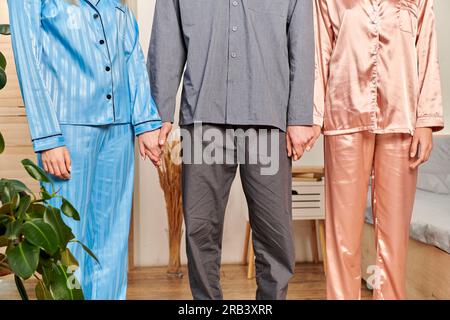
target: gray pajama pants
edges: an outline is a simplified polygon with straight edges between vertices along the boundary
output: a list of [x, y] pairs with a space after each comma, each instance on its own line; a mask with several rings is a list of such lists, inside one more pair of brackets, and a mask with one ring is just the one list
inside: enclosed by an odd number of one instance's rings
[[[277, 134], [270, 131], [263, 133], [257, 128], [202, 124], [202, 133], [191, 125], [182, 127], [183, 151], [183, 204], [186, 228], [186, 237], [190, 286], [194, 299], [206, 300], [213, 299], [223, 299], [220, 280], [221, 251], [225, 211], [232, 183], [239, 168], [244, 192], [247, 200], [255, 255], [257, 288], [256, 298], [260, 300], [286, 299], [288, 283], [294, 272], [295, 259], [292, 232], [291, 187], [291, 160], [287, 157], [285, 134], [277, 129]], [[203, 159], [214, 148], [213, 156], [220, 158], [221, 153], [235, 159], [234, 163], [217, 161], [211, 164], [210, 158], [200, 162], [194, 157], [204, 152]], [[257, 143], [254, 135], [248, 134], [245, 145], [230, 130], [243, 130], [246, 134], [251, 130], [256, 133]], [[264, 154], [276, 162], [277, 171], [268, 173], [261, 169], [268, 167]], [[267, 152], [259, 145], [265, 142], [269, 146]]]

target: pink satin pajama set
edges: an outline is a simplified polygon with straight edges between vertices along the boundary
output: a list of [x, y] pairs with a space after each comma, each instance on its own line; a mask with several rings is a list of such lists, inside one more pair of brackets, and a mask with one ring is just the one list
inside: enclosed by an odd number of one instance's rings
[[436, 131], [441, 130], [444, 125], [433, 0], [315, 0], [316, 55], [315, 124], [322, 126], [325, 137], [326, 183], [326, 233], [328, 264], [327, 277], [327, 295], [329, 299], [361, 299], [361, 242], [369, 183], [372, 181], [372, 203], [376, 240], [376, 268], [379, 272], [379, 285], [374, 288], [374, 299], [406, 299], [405, 274], [409, 229], [416, 189], [417, 170], [410, 170], [410, 147], [415, 129], [429, 127]]

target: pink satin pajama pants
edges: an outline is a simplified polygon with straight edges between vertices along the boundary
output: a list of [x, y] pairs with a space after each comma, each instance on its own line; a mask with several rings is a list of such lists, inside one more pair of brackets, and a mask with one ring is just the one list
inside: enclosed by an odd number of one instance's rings
[[410, 155], [411, 135], [399, 133], [389, 134], [375, 134], [367, 132], [360, 132], [352, 134], [325, 136], [326, 180], [326, 236], [328, 261], [327, 278], [327, 299], [361, 299], [361, 272], [368, 272], [361, 269], [361, 245], [369, 182], [372, 175], [372, 198], [373, 216], [375, 228], [376, 264], [371, 271], [375, 277], [374, 299], [406, 299], [405, 279], [406, 259], [410, 224], [416, 189], [417, 171], [409, 168], [411, 162]]

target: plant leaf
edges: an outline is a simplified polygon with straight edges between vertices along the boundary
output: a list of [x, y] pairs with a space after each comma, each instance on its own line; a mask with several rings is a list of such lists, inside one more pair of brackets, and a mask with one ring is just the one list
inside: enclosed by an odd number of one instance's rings
[[11, 207], [13, 211], [17, 210], [19, 206], [20, 202], [20, 197], [19, 193], [16, 193], [12, 199], [11, 202], [12, 207], [11, 205]]
[[10, 222], [11, 218], [9, 215], [1, 214], [0, 217], [0, 234], [4, 235], [6, 231], [6, 225]]
[[57, 250], [58, 248], [58, 241], [57, 236], [53, 228], [42, 219], [34, 219], [23, 224], [22, 228], [22, 232], [26, 240], [34, 245], [43, 249], [52, 256]]
[[77, 243], [82, 246], [83, 250], [87, 252], [86, 253], [92, 257], [99, 265], [101, 265], [98, 259], [95, 255], [88, 247], [78, 240], [72, 240], [69, 242]]
[[48, 286], [52, 295], [55, 300], [84, 300], [84, 298], [80, 283], [76, 277], [73, 273], [73, 270], [62, 265], [61, 263], [57, 264], [53, 263], [51, 268], [45, 267], [46, 271], [45, 272], [48, 283], [49, 282]]
[[47, 281], [48, 279], [46, 276], [45, 271], [48, 270], [44, 268], [51, 268], [51, 267], [53, 263], [53, 258], [51, 258], [43, 257], [42, 253], [44, 252], [41, 250], [41, 254], [39, 260], [37, 271], [39, 273], [42, 275], [42, 279], [47, 287], [49, 282]]
[[4, 152], [5, 146], [5, 142], [3, 137], [0, 131], [0, 154]]
[[79, 267], [79, 263], [68, 248], [65, 249], [65, 250], [61, 252], [61, 258], [60, 260], [63, 265], [67, 267]]
[[7, 246], [9, 243], [9, 241], [7, 237], [3, 235], [1, 236], [0, 237], [0, 248], [3, 247]]
[[80, 221], [80, 216], [78, 212], [69, 201], [64, 198], [62, 198], [62, 202], [61, 211], [68, 217], [72, 218], [77, 221]]
[[54, 300], [51, 294], [51, 293], [45, 285], [43, 281], [39, 280], [35, 287], [35, 291], [37, 299], [40, 300]]
[[10, 247], [6, 250], [6, 254], [10, 268], [16, 275], [24, 279], [30, 278], [36, 270], [38, 265], [39, 257], [39, 248], [25, 241], [20, 243], [14, 247]]
[[44, 217], [44, 214], [46, 210], [46, 208], [43, 204], [37, 203], [33, 203], [30, 207], [27, 213], [28, 215], [31, 219], [42, 218]]
[[58, 245], [60, 249], [65, 249], [69, 241], [75, 238], [73, 234], [71, 229], [65, 224], [58, 209], [53, 207], [50, 207], [45, 210], [44, 217], [44, 221], [51, 226], [54, 230], [57, 236], [58, 241]]
[[48, 183], [52, 183], [50, 179], [47, 175], [42, 169], [29, 159], [26, 159], [21, 161], [21, 162], [25, 169], [32, 178], [38, 181]]
[[24, 195], [20, 200], [20, 202], [17, 210], [15, 215], [18, 220], [23, 220], [25, 215], [25, 214], [30, 206], [30, 205], [32, 201], [31, 197], [28, 195]]
[[10, 188], [8, 184], [5, 184], [0, 192], [1, 198], [2, 203], [8, 203], [10, 202], [12, 197]]
[[5, 71], [1, 66], [0, 68], [0, 90], [4, 88], [6, 86], [7, 80], [7, 76]]
[[6, 70], [7, 62], [5, 57], [3, 53], [1, 51], [0, 54], [0, 68], [4, 69], [5, 70]]
[[6, 229], [5, 236], [10, 240], [16, 240], [18, 237], [21, 231], [21, 229], [23, 225], [22, 221], [18, 220], [14, 220], [6, 224]]
[[0, 208], [0, 215], [7, 215], [11, 214], [11, 203], [7, 203], [3, 205]]
[[18, 192], [27, 192], [31, 194], [33, 193], [24, 183], [18, 180], [6, 180], [5, 178], [4, 182], [5, 181], [11, 186]]
[[49, 193], [45, 187], [41, 187], [41, 195], [44, 200], [49, 200], [53, 198], [53, 196]]
[[[38, 269], [40, 273], [41, 273], [42, 277], [42, 281], [43, 280], [46, 287], [49, 288], [51, 280], [50, 274], [51, 276], [51, 270], [53, 263], [51, 260], [45, 259], [41, 259], [39, 263], [39, 267]], [[41, 270], [39, 270], [39, 269], [43, 269]]]
[[10, 25], [6, 24], [0, 24], [0, 34], [4, 35], [8, 35], [12, 34], [10, 32]]
[[21, 297], [23, 301], [28, 301], [29, 299], [25, 288], [21, 278], [16, 275], [14, 275], [14, 278], [16, 286]]

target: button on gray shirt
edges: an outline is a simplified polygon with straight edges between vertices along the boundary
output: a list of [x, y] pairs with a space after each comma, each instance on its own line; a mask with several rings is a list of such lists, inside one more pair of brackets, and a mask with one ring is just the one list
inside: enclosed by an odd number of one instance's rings
[[176, 103], [176, 94], [185, 68], [180, 117], [180, 124], [185, 125], [200, 122], [218, 124], [275, 126], [285, 131], [287, 125], [312, 125], [313, 117], [314, 73], [315, 75], [313, 8], [312, 0], [157, 0], [148, 64], [153, 97], [163, 121], [173, 122]]

